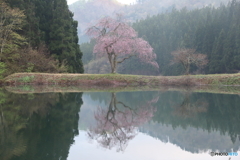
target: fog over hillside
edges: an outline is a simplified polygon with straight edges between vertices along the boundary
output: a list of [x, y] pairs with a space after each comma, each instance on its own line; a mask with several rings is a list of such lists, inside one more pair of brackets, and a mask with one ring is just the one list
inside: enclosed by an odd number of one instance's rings
[[84, 36], [85, 30], [88, 26], [93, 25], [96, 21], [102, 17], [107, 16], [114, 15], [114, 13], [121, 13], [129, 20], [133, 22], [139, 19], [143, 19], [149, 16], [164, 12], [170, 12], [173, 8], [180, 9], [186, 7], [190, 9], [200, 8], [211, 5], [214, 6], [218, 6], [222, 3], [226, 4], [230, 0], [183, 0], [179, 1], [175, 0], [137, 0], [137, 3], [132, 5], [124, 5], [120, 3], [116, 0], [80, 0], [70, 5], [69, 4], [69, 8], [74, 14], [74, 19], [78, 21], [79, 25], [78, 29], [79, 31], [80, 43], [85, 42], [89, 39]]

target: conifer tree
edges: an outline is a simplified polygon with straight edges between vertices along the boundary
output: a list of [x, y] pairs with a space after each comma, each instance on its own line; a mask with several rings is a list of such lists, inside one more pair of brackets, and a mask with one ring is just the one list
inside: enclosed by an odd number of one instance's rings
[[212, 53], [211, 58], [211, 60], [209, 66], [209, 72], [212, 73], [221, 73], [225, 71], [222, 58], [223, 60], [224, 49], [225, 33], [223, 29], [220, 33], [219, 37], [215, 40], [215, 44], [214, 44]]
[[12, 7], [17, 7], [21, 8], [26, 16], [25, 24], [22, 30], [23, 34], [26, 38], [30, 46], [34, 48], [39, 48], [42, 44], [46, 44], [51, 55], [53, 55], [60, 63], [60, 65], [64, 64], [67, 65], [68, 72], [75, 73], [83, 73], [82, 54], [80, 50], [80, 46], [78, 44], [77, 29], [78, 23], [73, 20], [73, 13], [69, 12], [68, 6], [66, 0], [6, 0], [8, 4]]
[[64, 63], [65, 60], [68, 66], [68, 70], [70, 72], [75, 72], [82, 73], [83, 71], [81, 61], [78, 61], [81, 59], [82, 55], [79, 48], [77, 35], [76, 34], [77, 22], [72, 20], [73, 15], [68, 9], [67, 3], [66, 0], [57, 0], [59, 1], [55, 1], [53, 8], [53, 17], [52, 22], [50, 27], [49, 44], [49, 48], [51, 52], [51, 54], [54, 54], [60, 62], [60, 63]]

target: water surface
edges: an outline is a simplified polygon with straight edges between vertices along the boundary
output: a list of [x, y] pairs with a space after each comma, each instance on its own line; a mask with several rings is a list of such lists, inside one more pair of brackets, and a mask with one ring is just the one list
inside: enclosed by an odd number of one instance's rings
[[160, 160], [164, 159], [173, 160], [185, 159], [204, 160], [220, 159], [225, 160], [229, 159], [236, 160], [240, 158], [240, 156], [210, 156], [209, 152], [236, 152], [240, 154], [240, 99], [239, 95], [235, 94], [192, 93], [188, 91], [176, 91], [114, 92], [56, 93], [44, 93], [16, 94], [8, 92], [2, 89], [0, 92], [1, 96], [0, 105], [0, 160], [58, 160], [62, 159], [75, 160], [83, 159], [100, 160], [130, 160], [134, 159], [143, 160]]

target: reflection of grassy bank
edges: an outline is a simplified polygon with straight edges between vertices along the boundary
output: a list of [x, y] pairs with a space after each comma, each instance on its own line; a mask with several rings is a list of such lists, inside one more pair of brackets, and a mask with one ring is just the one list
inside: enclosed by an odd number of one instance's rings
[[19, 93], [37, 93], [58, 92], [120, 92], [141, 91], [181, 91], [202, 92], [214, 93], [235, 94], [240, 94], [240, 86], [188, 86], [184, 86], [186, 87], [180, 86], [157, 86], [159, 87], [153, 86], [140, 86], [136, 87], [132, 86], [119, 86], [115, 87], [109, 86], [79, 86], [49, 85], [21, 85], [17, 86], [8, 86], [4, 87], [10, 92]]
[[26, 84], [39, 85], [50, 85], [54, 84], [69, 85], [81, 85], [83, 86], [88, 85], [93, 86], [91, 85], [98, 86], [147, 86], [145, 85], [152, 86], [160, 86], [164, 85], [177, 86], [187, 86], [210, 85], [240, 85], [240, 74], [227, 74], [205, 75], [199, 75], [177, 76], [152, 76], [132, 75], [110, 74], [58, 74], [36, 73], [18, 73], [9, 76], [5, 78], [3, 83], [7, 85], [22, 85]]

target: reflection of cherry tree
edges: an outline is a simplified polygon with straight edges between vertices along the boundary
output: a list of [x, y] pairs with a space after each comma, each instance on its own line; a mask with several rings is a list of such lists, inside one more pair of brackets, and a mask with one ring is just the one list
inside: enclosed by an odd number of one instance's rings
[[158, 102], [158, 97], [152, 100], [145, 103], [145, 104], [134, 109], [124, 104], [123, 102], [117, 101], [116, 93], [112, 93], [111, 101], [108, 108], [106, 109], [99, 107], [95, 114], [95, 118], [97, 121], [97, 126], [89, 130], [88, 134], [91, 139], [95, 139], [102, 147], [110, 149], [115, 146], [117, 146], [117, 151], [122, 151], [127, 147], [128, 141], [132, 139], [136, 136], [137, 132], [137, 128], [136, 127], [150, 120], [153, 115], [154, 110], [155, 110], [152, 104]]
[[208, 106], [208, 102], [206, 102], [206, 101], [202, 99], [198, 99], [197, 101], [193, 103], [190, 98], [191, 94], [190, 92], [187, 92], [185, 95], [183, 102], [179, 105], [174, 106], [173, 108], [175, 108], [175, 109], [173, 113], [178, 116], [185, 117], [183, 118], [191, 117], [197, 114], [198, 113], [208, 112], [207, 111]]

